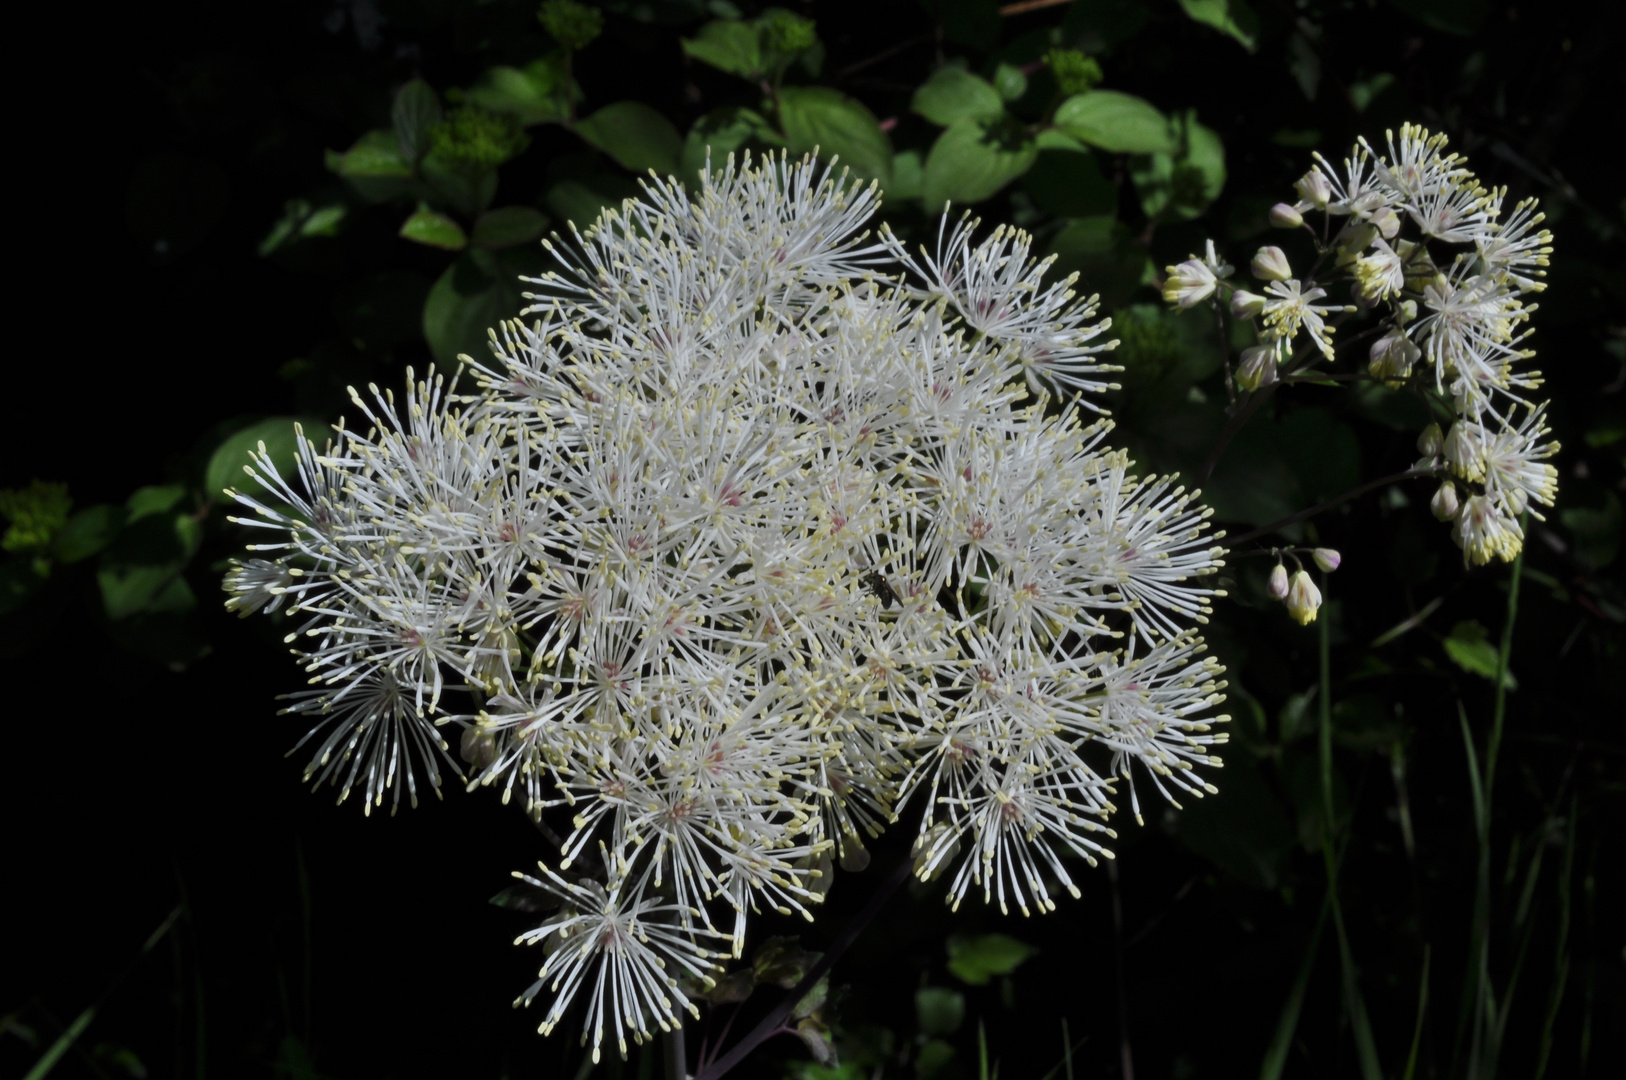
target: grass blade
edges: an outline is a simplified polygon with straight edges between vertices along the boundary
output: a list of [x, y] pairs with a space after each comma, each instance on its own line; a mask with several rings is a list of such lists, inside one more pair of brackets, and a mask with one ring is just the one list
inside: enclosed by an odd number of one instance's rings
[[1285, 1067], [1296, 1031], [1308, 985], [1330, 908], [1330, 902], [1324, 902], [1308, 947], [1281, 1014], [1274, 1034], [1261, 1065], [1260, 1080], [1279, 1080]]
[[1431, 963], [1431, 947], [1425, 944], [1422, 973], [1420, 981], [1416, 1020], [1414, 1027], [1414, 1034], [1402, 1080], [1413, 1080], [1420, 1048], [1429, 997], [1429, 982]]

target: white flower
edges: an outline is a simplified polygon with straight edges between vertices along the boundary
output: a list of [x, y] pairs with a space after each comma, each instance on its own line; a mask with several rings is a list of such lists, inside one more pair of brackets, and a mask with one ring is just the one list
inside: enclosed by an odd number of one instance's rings
[[1462, 502], [1452, 532], [1453, 540], [1463, 549], [1465, 561], [1472, 565], [1482, 565], [1494, 558], [1510, 561], [1517, 557], [1523, 545], [1523, 532], [1517, 520], [1505, 514], [1489, 496], [1474, 495]]
[[1301, 327], [1307, 331], [1318, 348], [1329, 359], [1333, 358], [1333, 349], [1330, 339], [1332, 329], [1325, 324], [1324, 313], [1343, 309], [1338, 305], [1316, 305], [1315, 301], [1327, 295], [1326, 289], [1316, 287], [1305, 291], [1298, 280], [1272, 281], [1266, 289], [1275, 299], [1267, 301], [1263, 309], [1263, 322], [1284, 344], [1291, 341]]
[[[546, 1030], [583, 994], [593, 1041], [645, 1037], [685, 1005], [670, 977], [708, 971], [716, 942], [738, 956], [759, 907], [810, 917], [835, 865], [861, 866], [864, 841], [910, 807], [920, 811], [921, 873], [954, 870], [953, 902], [980, 884], [987, 899], [1045, 911], [1068, 850], [1099, 854], [1112, 808], [1106, 775], [1141, 763], [1164, 793], [1198, 790], [1220, 685], [1191, 628], [1207, 619], [1222, 555], [1195, 494], [1164, 477], [1135, 478], [1130, 460], [1105, 446], [1111, 422], [1084, 423], [1108, 325], [1030, 255], [1032, 238], [1007, 228], [976, 241], [972, 221], [940, 234], [936, 256], [908, 258], [894, 238], [858, 235], [874, 200], [807, 161], [728, 164], [693, 193], [664, 180], [555, 251], [562, 267], [536, 280], [529, 322], [499, 326], [465, 396], [436, 379], [355, 398], [367, 430], [342, 430], [324, 454], [303, 443], [299, 483], [284, 482], [262, 453], [254, 470], [273, 498], [239, 497], [271, 540], [227, 579], [233, 606], [270, 608], [282, 596], [299, 621], [290, 638], [318, 686], [295, 709], [330, 718], [314, 770], [369, 794], [414, 789], [409, 757], [427, 757], [436, 724], [456, 725], [477, 787], [564, 821], [560, 871], [600, 850], [605, 882], [534, 879], [567, 906], [526, 939], [557, 943], [528, 999], [552, 986]], [[897, 257], [919, 280], [887, 276], [883, 255]], [[1210, 246], [1206, 271], [1227, 273]]]
[[554, 999], [538, 1030], [550, 1033], [579, 989], [588, 989], [586, 1028], [591, 1033], [594, 1062], [598, 1061], [606, 1026], [625, 1057], [629, 1032], [638, 1044], [650, 1038], [649, 1020], [665, 1032], [681, 1024], [680, 1010], [700, 1015], [680, 990], [678, 975], [691, 976], [709, 986], [719, 955], [698, 942], [718, 935], [680, 925], [685, 908], [660, 902], [640, 888], [630, 888], [607, 852], [603, 860], [609, 879], [607, 886], [591, 880], [570, 882], [542, 863], [543, 879], [517, 873], [513, 876], [556, 896], [564, 905], [558, 913], [516, 939], [516, 944], [543, 944], [551, 949], [537, 979], [513, 1004], [528, 1006], [550, 981]]

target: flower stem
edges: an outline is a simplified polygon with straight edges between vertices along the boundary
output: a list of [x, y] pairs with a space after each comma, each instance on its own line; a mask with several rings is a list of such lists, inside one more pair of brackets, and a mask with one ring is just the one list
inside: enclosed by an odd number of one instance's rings
[[1436, 475], [1439, 470], [1434, 466], [1417, 467], [1370, 481], [1293, 514], [1234, 538], [1227, 538], [1228, 545], [1232, 547], [1269, 535], [1297, 522], [1304, 520], [1375, 489], [1408, 479]]
[[906, 853], [893, 873], [884, 881], [862, 909], [779, 1005], [775, 1006], [762, 1020], [723, 1056], [699, 1070], [694, 1080], [717, 1080], [743, 1061], [754, 1049], [768, 1038], [781, 1031], [785, 1020], [849, 948], [886, 903], [908, 878], [913, 866], [913, 858]]

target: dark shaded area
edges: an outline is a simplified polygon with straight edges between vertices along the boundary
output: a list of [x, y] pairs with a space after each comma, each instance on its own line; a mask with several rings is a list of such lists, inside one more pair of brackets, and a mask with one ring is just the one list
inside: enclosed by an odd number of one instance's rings
[[[74, 562], [0, 618], [0, 650], [11, 676], [8, 890], [14, 915], [0, 960], [0, 1073], [20, 1076], [88, 1004], [99, 1012], [53, 1076], [92, 1076], [159, 1076], [579, 1076], [572, 1024], [546, 1041], [510, 1006], [541, 960], [509, 945], [526, 918], [484, 902], [549, 849], [518, 811], [461, 791], [391, 819], [301, 788], [296, 726], [273, 712], [300, 680], [270, 619], [237, 620], [219, 608], [218, 574], [244, 541], [202, 482], [222, 439], [261, 417], [343, 415], [348, 384], [399, 384], [403, 367], [429, 368], [422, 305], [455, 256], [395, 235], [412, 206], [361, 200], [323, 161], [389, 121], [393, 93], [410, 78], [468, 88], [493, 64], [528, 64], [548, 45], [529, 3], [360, 0], [343, 4], [179, 4], [49, 14], [57, 87], [26, 111], [29, 174], [51, 177], [41, 211], [17, 213], [39, 259], [17, 322], [37, 328], [6, 385], [0, 487], [66, 481], [76, 508], [125, 503], [136, 488], [180, 484], [170, 514], [195, 519], [176, 536], [124, 536], [130, 566], [172, 564], [192, 596], [113, 618], [97, 576], [125, 563]], [[1163, 2], [1080, 1], [1001, 18], [992, 4], [803, 4], [827, 50], [821, 77], [889, 120], [893, 147], [926, 149], [936, 133], [908, 104], [939, 56], [1028, 64], [1053, 28], [1100, 56], [1108, 84], [1175, 112], [1192, 106], [1227, 148], [1224, 192], [1196, 221], [1148, 225], [1123, 157], [1101, 154], [1099, 176], [1059, 178], [1051, 161], [977, 208], [984, 217], [1092, 239], [1064, 252], [1113, 309], [1128, 359], [1118, 436], [1149, 468], [1195, 470], [1218, 432], [1224, 393], [1206, 311], [1160, 316], [1139, 272], [1186, 258], [1212, 235], [1244, 261], [1308, 160], [1412, 119], [1449, 132], [1486, 181], [1542, 198], [1557, 245], [1534, 339], [1562, 452], [1560, 510], [1533, 524], [1510, 663], [1515, 673], [1491, 824], [1492, 975], [1511, 995], [1501, 1073], [1613, 1076], [1622, 1064], [1626, 613], [1618, 556], [1626, 424], [1626, 188], [1619, 171], [1622, 17], [1617, 3], [1264, 3], [1255, 53]], [[1003, 1076], [1041, 1076], [1061, 1061], [1065, 1019], [1077, 1077], [1120, 1075], [1120, 1007], [1142, 1078], [1255, 1075], [1314, 930], [1324, 894], [1316, 733], [1316, 638], [1263, 598], [1268, 559], [1242, 560], [1209, 639], [1232, 673], [1232, 746], [1216, 799], [1121, 827], [1117, 878], [1079, 866], [1084, 897], [1041, 919], [1006, 918], [970, 900], [952, 917], [930, 886], [894, 903], [836, 971], [838, 1044], [853, 1062], [890, 1040], [885, 1076], [914, 1075], [920, 986], [954, 987], [968, 1002], [942, 1077], [976, 1076], [978, 1023]], [[1425, 945], [1433, 978], [1415, 1076], [1468, 1076], [1460, 1026], [1477, 857], [1459, 706], [1481, 747], [1491, 722], [1491, 682], [1452, 664], [1440, 641], [1466, 621], [1501, 635], [1508, 568], [1465, 571], [1417, 486], [1400, 499], [1368, 497], [1321, 517], [1303, 537], [1344, 551], [1330, 594], [1343, 907], [1386, 1076], [1406, 1070]], [[1301, 386], [1266, 410], [1228, 452], [1213, 487], [1234, 506], [1292, 509], [1412, 463], [1416, 419], [1392, 398]], [[685, 133], [709, 109], [756, 103], [748, 84], [684, 58], [677, 41], [713, 14], [682, 0], [612, 3], [604, 36], [575, 59], [588, 109], [627, 97], [651, 104]], [[565, 181], [606, 198], [632, 188], [630, 174], [559, 125], [543, 125], [501, 174], [497, 204], [530, 206], [562, 225]], [[1359, 1077], [1330, 928], [1320, 942], [1286, 1076]], [[1038, 947], [1013, 975], [968, 987], [947, 972], [946, 937], [999, 931]], [[904, 853], [894, 837], [861, 875], [842, 875], [815, 928], [761, 919], [756, 934], [796, 934], [817, 950]], [[341, 228], [259, 255], [280, 219], [304, 221], [327, 200], [350, 207]], [[508, 249], [457, 263], [471, 295], [530, 257]], [[802, 1048], [784, 1038], [737, 1074], [775, 1076]], [[900, 234], [925, 234], [919, 199], [886, 207]], [[1379, 647], [1370, 643], [1440, 598], [1422, 627]], [[183, 917], [144, 959], [140, 946], [178, 904]]]

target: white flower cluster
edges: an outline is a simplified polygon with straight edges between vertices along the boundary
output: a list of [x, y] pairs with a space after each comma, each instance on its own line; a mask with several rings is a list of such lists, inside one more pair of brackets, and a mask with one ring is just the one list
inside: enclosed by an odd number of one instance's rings
[[[1135, 766], [1166, 796], [1214, 790], [1194, 770], [1208, 763], [1223, 683], [1193, 626], [1205, 620], [1222, 554], [1192, 493], [1159, 476], [1136, 477], [1125, 454], [1103, 447], [1108, 421], [1084, 422], [1078, 390], [1097, 390], [1104, 328], [1066, 282], [1046, 286], [1024, 233], [1001, 229], [977, 243], [965, 221], [916, 262], [890, 234], [858, 234], [876, 199], [804, 161], [730, 164], [692, 195], [670, 180], [602, 216], [537, 284], [532, 323], [509, 322], [491, 336], [495, 360], [476, 365], [480, 393], [456, 399], [437, 380], [358, 402], [371, 430], [342, 429], [324, 452], [303, 440], [297, 481], [281, 477], [262, 450], [252, 471], [270, 497], [235, 496], [275, 538], [227, 576], [230, 605], [245, 612], [286, 602], [298, 626], [289, 636], [315, 684], [291, 708], [320, 719], [309, 775], [362, 791], [370, 806], [415, 790], [409, 756], [422, 757], [436, 790], [437, 725], [459, 724], [472, 784], [516, 793], [534, 816], [561, 805], [572, 823], [556, 866], [527, 881], [560, 900], [560, 910], [521, 940], [546, 943], [547, 959], [525, 1003], [551, 984], [546, 1033], [579, 990], [590, 997], [585, 1038], [641, 1039], [674, 1023], [725, 954], [740, 955], [748, 913], [763, 906], [810, 917], [835, 868], [867, 862], [863, 840], [909, 809], [919, 816], [916, 872], [948, 875], [954, 904], [972, 890], [1024, 911], [1051, 909], [1054, 888], [1076, 892], [1066, 860], [1100, 855], [1120, 779], [1137, 813]], [[454, 690], [476, 703], [460, 715], [447, 702]]]
[[[1275, 206], [1270, 219], [1281, 228], [1307, 228], [1316, 239], [1318, 260], [1300, 279], [1279, 247], [1263, 247], [1251, 262], [1254, 276], [1269, 283], [1264, 296], [1229, 287], [1210, 243], [1208, 257], [1168, 267], [1165, 300], [1185, 308], [1228, 288], [1232, 314], [1257, 321], [1261, 343], [1245, 351], [1235, 379], [1250, 391], [1318, 362], [1295, 358], [1294, 345], [1301, 331], [1324, 358], [1333, 359], [1331, 312], [1375, 311], [1382, 324], [1369, 349], [1369, 373], [1392, 386], [1415, 380], [1429, 386], [1455, 418], [1445, 434], [1432, 425], [1419, 439], [1424, 465], [1448, 476], [1431, 503], [1437, 516], [1453, 523], [1453, 537], [1471, 564], [1516, 558], [1524, 540], [1519, 518], [1536, 503], [1551, 505], [1556, 493], [1557, 471], [1545, 461], [1558, 451], [1544, 420], [1545, 402], [1531, 403], [1522, 395], [1542, 385], [1539, 373], [1516, 366], [1529, 358], [1527, 321], [1536, 308], [1524, 298], [1542, 290], [1552, 239], [1532, 198], [1504, 213], [1506, 190], [1484, 188], [1457, 154], [1445, 154], [1446, 138], [1407, 124], [1389, 136], [1387, 157], [1360, 141], [1340, 169], [1323, 159], [1297, 183], [1299, 202]], [[1317, 304], [1334, 280], [1350, 285], [1352, 305]], [[1303, 220], [1310, 210], [1326, 215], [1319, 233]]]

